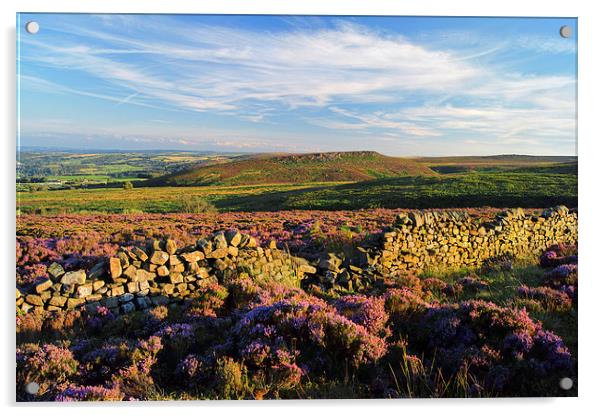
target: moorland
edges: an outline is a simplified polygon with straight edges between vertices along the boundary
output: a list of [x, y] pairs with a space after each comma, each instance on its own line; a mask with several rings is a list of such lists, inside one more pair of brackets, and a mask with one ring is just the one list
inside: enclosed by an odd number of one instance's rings
[[44, 154], [22, 152], [19, 163], [18, 190], [18, 210], [23, 213], [64, 213], [93, 212], [118, 213], [130, 211], [153, 213], [195, 213], [199, 198], [208, 202], [221, 211], [272, 211], [298, 209], [337, 210], [371, 208], [441, 208], [464, 207], [540, 207], [558, 205], [577, 206], [577, 162], [575, 157], [539, 157], [514, 155], [482, 157], [395, 158], [372, 152], [343, 152], [294, 155], [273, 154], [249, 155], [210, 155], [199, 153], [52, 153]]
[[[499, 223], [536, 223], [551, 216], [547, 207], [563, 204], [577, 215], [577, 159], [573, 157], [542, 157], [511, 155], [478, 157], [394, 158], [371, 152], [249, 155], [182, 152], [21, 152], [18, 163], [16, 259], [17, 311], [17, 401], [219, 399], [467, 397], [514, 396], [577, 396], [577, 244], [549, 243], [545, 249], [522, 256], [498, 255], [473, 267], [431, 267], [381, 274], [370, 263], [358, 265], [350, 254], [375, 240], [386, 240], [394, 224], [421, 208], [436, 213], [457, 211], [476, 224]], [[228, 278], [211, 270], [223, 267], [222, 258], [202, 258], [192, 249], [206, 248], [210, 239], [216, 252], [224, 236], [235, 230], [254, 239], [256, 256], [278, 251], [286, 261], [295, 256], [322, 273], [325, 278], [285, 279], [247, 267], [233, 269]], [[172, 297], [162, 304], [139, 300], [171, 284], [191, 295]], [[443, 229], [446, 249], [455, 250], [463, 246], [461, 222]], [[125, 268], [130, 262], [143, 269], [147, 288], [109, 268], [109, 264]], [[164, 262], [165, 277], [149, 258], [161, 257], [170, 245], [183, 249]], [[82, 292], [76, 307], [58, 310], [54, 304]], [[340, 284], [348, 272], [369, 277], [360, 285]], [[121, 286], [128, 289], [109, 302], [97, 300]], [[81, 270], [87, 278], [71, 286], [65, 277]], [[571, 377], [576, 384], [568, 391], [558, 387], [560, 378]], [[40, 387], [38, 394], [27, 394], [25, 387], [35, 381]], [[184, 272], [182, 255], [197, 254]], [[239, 252], [228, 237], [228, 256]], [[205, 276], [184, 281], [194, 271]]]

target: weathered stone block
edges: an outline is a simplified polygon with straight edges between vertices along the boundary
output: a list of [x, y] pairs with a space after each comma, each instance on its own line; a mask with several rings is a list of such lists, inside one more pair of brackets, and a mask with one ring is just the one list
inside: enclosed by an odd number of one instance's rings
[[120, 311], [125, 314], [127, 314], [135, 311], [135, 305], [131, 302], [127, 302], [129, 303], [122, 304], [120, 307]]
[[181, 252], [180, 257], [186, 261], [186, 262], [191, 263], [199, 261], [205, 258], [205, 256], [203, 252], [197, 250], [197, 251], [190, 252], [186, 253], [182, 253]]
[[169, 275], [169, 269], [165, 266], [164, 265], [157, 268], [156, 272], [158, 276], [163, 277]]
[[56, 262], [53, 262], [47, 269], [47, 271], [50, 275], [56, 279], [63, 275], [65, 272], [62, 266]]
[[122, 274], [122, 262], [120, 258], [116, 257], [113, 257], [109, 259], [109, 273], [112, 279], [114, 279], [119, 278]]
[[68, 272], [63, 275], [61, 279], [61, 283], [65, 285], [85, 284], [86, 280], [86, 272], [83, 270], [77, 270], [79, 271], [74, 271]]
[[35, 290], [38, 294], [49, 289], [51, 286], [52, 288], [53, 282], [49, 279], [44, 279], [40, 281], [38, 281], [35, 285]]
[[84, 298], [92, 294], [93, 290], [93, 285], [91, 284], [86, 284], [78, 286], [77, 286], [76, 290], [76, 294], [78, 298]]
[[32, 294], [30, 294], [25, 297], [26, 302], [34, 306], [43, 306], [44, 304], [44, 302], [41, 296]]
[[172, 255], [176, 253], [177, 249], [177, 245], [175, 241], [171, 239], [167, 239], [165, 242], [165, 250], [168, 254]]
[[85, 303], [85, 299], [81, 298], [69, 298], [67, 301], [67, 309], [73, 309], [82, 305]]
[[134, 295], [131, 293], [124, 293], [124, 294], [118, 297], [119, 303], [126, 303], [131, 301], [134, 299]]
[[206, 254], [206, 258], [211, 259], [218, 259], [225, 258], [228, 254], [228, 249], [226, 248], [219, 248], [214, 250], [208, 254]]
[[230, 230], [226, 231], [225, 236], [227, 241], [230, 246], [236, 247], [240, 244], [242, 237], [242, 235], [236, 230]]

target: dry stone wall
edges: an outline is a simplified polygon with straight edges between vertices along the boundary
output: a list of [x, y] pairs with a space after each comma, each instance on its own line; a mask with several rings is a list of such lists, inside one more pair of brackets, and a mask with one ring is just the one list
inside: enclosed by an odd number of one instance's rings
[[550, 246], [559, 243], [576, 244], [578, 231], [577, 210], [570, 210], [563, 205], [545, 210], [539, 215], [527, 215], [520, 208], [503, 211], [493, 220], [482, 223], [472, 217], [465, 211], [417, 211], [399, 215], [393, 225], [384, 231], [379, 239], [356, 248], [354, 253], [347, 258], [328, 253], [317, 265], [318, 273], [310, 278], [311, 282], [327, 289], [340, 287], [346, 290], [361, 290], [383, 282], [383, 277], [399, 272], [415, 272], [429, 268], [439, 269], [481, 266], [486, 261], [506, 257], [524, 257], [540, 253]]
[[48, 267], [48, 276], [25, 290], [17, 289], [16, 297], [17, 309], [24, 313], [65, 310], [85, 307], [88, 311], [104, 305], [114, 313], [126, 313], [156, 305], [178, 302], [210, 284], [219, 282], [223, 283], [244, 273], [256, 279], [268, 278], [272, 280], [301, 280], [306, 273], [315, 273], [316, 269], [303, 259], [294, 257], [272, 245], [266, 248], [259, 247], [253, 237], [234, 231], [218, 232], [207, 238], [199, 239], [196, 244], [178, 249], [174, 240], [153, 240], [146, 249], [121, 247], [115, 257], [102, 259], [92, 269], [66, 272], [60, 264], [54, 263]]
[[521, 208], [508, 210], [499, 214], [494, 220], [483, 223], [476, 222], [467, 212], [412, 212], [398, 216], [392, 229], [384, 233], [373, 264], [382, 272], [411, 269], [423, 269], [427, 267], [468, 267], [481, 265], [485, 260], [506, 255], [521, 257], [540, 253], [553, 244], [562, 243], [577, 244], [578, 224], [577, 211], [568, 209], [564, 205], [544, 210], [541, 215], [526, 215]]
[[395, 223], [376, 240], [356, 248], [354, 253], [347, 257], [328, 252], [314, 264], [278, 249], [274, 242], [264, 248], [259, 246], [254, 238], [234, 230], [214, 233], [211, 237], [199, 239], [195, 245], [179, 248], [173, 240], [153, 240], [145, 250], [139, 247], [122, 247], [115, 257], [102, 259], [90, 270], [65, 271], [59, 263], [53, 263], [48, 268], [48, 276], [30, 287], [17, 289], [17, 310], [24, 313], [81, 308], [94, 309], [103, 305], [118, 314], [183, 300], [209, 284], [226, 283], [245, 274], [257, 280], [299, 282], [304, 279], [306, 285], [317, 284], [323, 289], [338, 288], [357, 291], [374, 286], [393, 273], [433, 268], [476, 267], [491, 259], [507, 255], [521, 257], [540, 253], [553, 244], [561, 243], [576, 244], [578, 231], [577, 211], [559, 206], [542, 211], [542, 215], [526, 215], [521, 208], [501, 212], [494, 220], [482, 223], [470, 216], [467, 212], [425, 211], [398, 215]]

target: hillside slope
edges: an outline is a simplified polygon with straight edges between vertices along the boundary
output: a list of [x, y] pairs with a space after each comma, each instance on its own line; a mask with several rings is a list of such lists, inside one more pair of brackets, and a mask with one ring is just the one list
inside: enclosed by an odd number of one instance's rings
[[153, 186], [245, 185], [256, 184], [281, 183], [293, 183], [362, 181], [382, 178], [425, 175], [430, 176], [437, 175], [429, 167], [412, 160], [401, 158], [384, 156], [376, 152], [366, 151], [359, 152], [337, 152], [302, 154], [269, 154], [252, 156], [226, 163], [215, 165], [198, 167], [150, 180], [146, 184]]
[[525, 155], [508, 154], [504, 155], [482, 156], [458, 156], [436, 157], [427, 157], [413, 158], [412, 160], [424, 165], [441, 174], [448, 174], [469, 172], [473, 171], [488, 172], [504, 172], [508, 171], [527, 172], [527, 170], [534, 172], [539, 168], [544, 169], [540, 172], [547, 172], [552, 173], [556, 171], [560, 173], [576, 171], [577, 161], [577, 156], [535, 156]]

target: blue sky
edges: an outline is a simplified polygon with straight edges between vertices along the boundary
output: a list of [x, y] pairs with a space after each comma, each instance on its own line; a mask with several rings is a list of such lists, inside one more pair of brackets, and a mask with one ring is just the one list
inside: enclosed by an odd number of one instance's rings
[[[576, 155], [576, 19], [508, 18], [351, 17], [28, 14], [18, 16], [18, 41], [20, 145], [90, 149], [176, 149], [242, 152], [295, 152], [373, 150], [390, 155], [477, 155], [500, 154]], [[32, 36], [23, 27], [32, 19], [40, 23], [40, 31]], [[558, 34], [561, 25], [571, 25], [574, 36], [566, 40]]]

